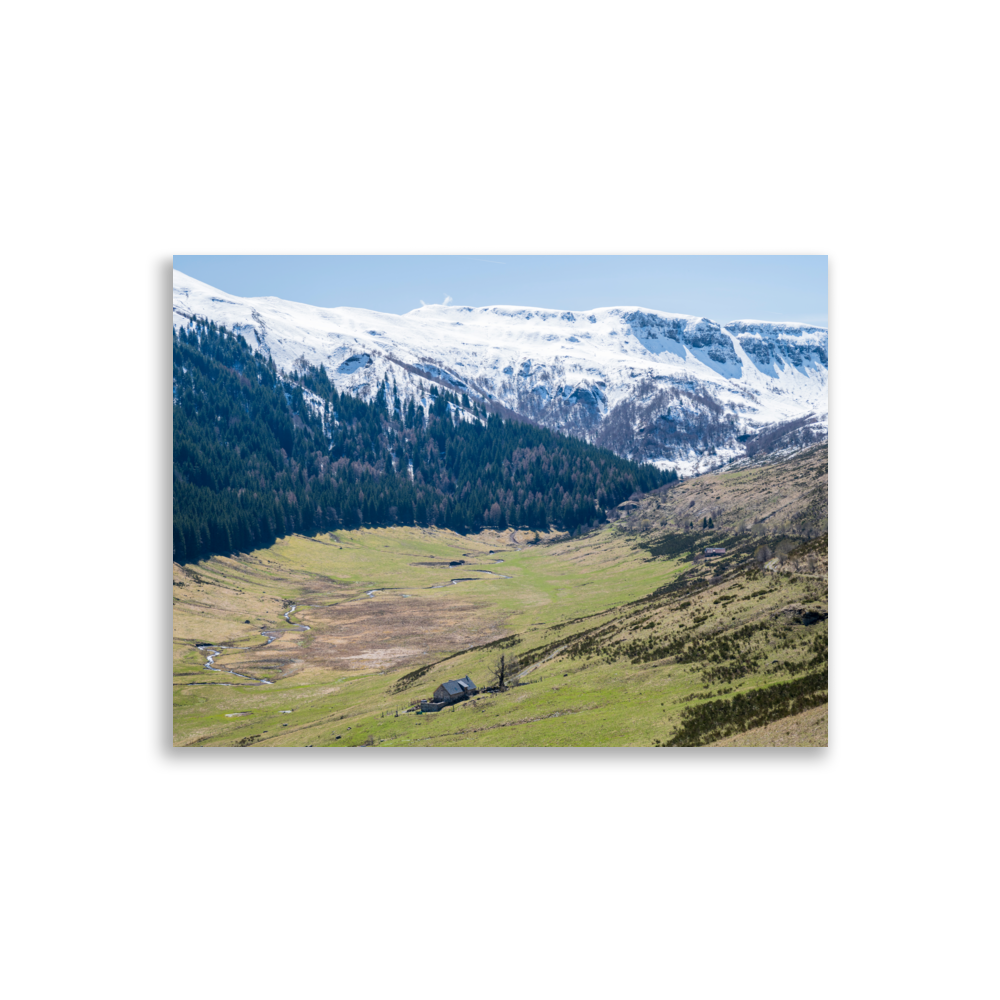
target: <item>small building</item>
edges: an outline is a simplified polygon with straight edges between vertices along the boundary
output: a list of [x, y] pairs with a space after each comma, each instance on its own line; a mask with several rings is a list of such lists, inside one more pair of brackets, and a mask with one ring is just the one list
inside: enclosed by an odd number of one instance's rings
[[438, 702], [452, 703], [463, 700], [477, 692], [477, 687], [467, 675], [464, 679], [448, 681], [441, 684], [434, 692], [433, 701]]
[[704, 550], [704, 554], [707, 556], [718, 555], [725, 555], [727, 549], [719, 547], [709, 547]]
[[477, 693], [478, 689], [468, 676], [462, 679], [447, 681], [441, 684], [435, 691], [430, 701], [421, 700], [420, 707], [422, 712], [436, 712], [452, 704], [465, 700], [473, 694]]

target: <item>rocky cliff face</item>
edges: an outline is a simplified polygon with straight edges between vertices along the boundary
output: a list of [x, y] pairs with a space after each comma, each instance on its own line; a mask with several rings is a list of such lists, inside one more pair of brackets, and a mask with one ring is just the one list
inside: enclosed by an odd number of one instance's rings
[[786, 363], [795, 366], [818, 364], [824, 368], [828, 367], [827, 346], [828, 333], [826, 329], [798, 324], [780, 323], [767, 323], [750, 320], [742, 320], [727, 324], [727, 329], [736, 339], [746, 354], [759, 368], [772, 367], [776, 364]]
[[606, 311], [611, 315], [619, 315], [623, 326], [634, 334], [652, 354], [671, 352], [683, 358], [682, 348], [703, 350], [708, 358], [720, 364], [739, 366], [740, 362], [734, 347], [733, 338], [727, 334], [719, 324], [703, 318], [672, 316], [641, 310], [628, 311], [614, 309]]

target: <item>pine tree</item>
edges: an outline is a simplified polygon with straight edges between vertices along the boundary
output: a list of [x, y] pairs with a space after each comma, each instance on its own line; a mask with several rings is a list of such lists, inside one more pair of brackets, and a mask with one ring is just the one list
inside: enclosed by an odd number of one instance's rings
[[[395, 404], [398, 387], [383, 377], [373, 403], [336, 391], [323, 365], [298, 364], [294, 377], [281, 375], [265, 350], [252, 350], [242, 336], [200, 321], [174, 331], [174, 555], [179, 560], [272, 544], [277, 535], [296, 530], [311, 532], [371, 524], [413, 523], [446, 525], [460, 531], [477, 531], [487, 522], [546, 530], [552, 522], [574, 529], [637, 491], [646, 492], [676, 478], [546, 430], [487, 414], [485, 423], [460, 421], [448, 408], [460, 405], [457, 394], [432, 387], [429, 412], [411, 398], [405, 406]], [[323, 402], [319, 413], [304, 401], [306, 388]]]

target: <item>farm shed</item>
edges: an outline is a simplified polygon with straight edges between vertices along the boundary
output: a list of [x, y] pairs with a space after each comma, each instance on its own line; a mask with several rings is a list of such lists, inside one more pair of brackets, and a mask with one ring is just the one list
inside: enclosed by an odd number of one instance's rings
[[704, 554], [707, 556], [716, 555], [723, 555], [727, 552], [725, 548], [715, 547], [709, 547], [704, 550]]

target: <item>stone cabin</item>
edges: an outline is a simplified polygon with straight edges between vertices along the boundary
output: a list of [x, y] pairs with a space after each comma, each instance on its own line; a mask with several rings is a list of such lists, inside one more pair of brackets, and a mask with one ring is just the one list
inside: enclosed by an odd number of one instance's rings
[[473, 694], [477, 693], [478, 689], [468, 676], [462, 679], [446, 681], [436, 689], [430, 701], [422, 700], [420, 707], [423, 712], [436, 712], [452, 704], [465, 700]]

